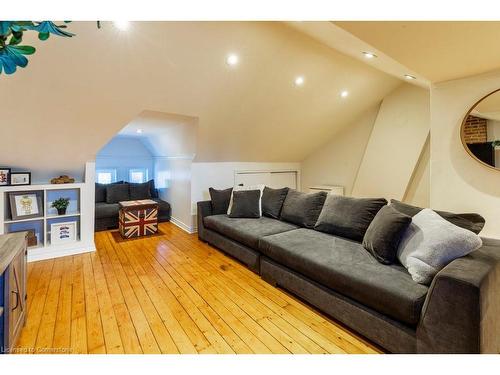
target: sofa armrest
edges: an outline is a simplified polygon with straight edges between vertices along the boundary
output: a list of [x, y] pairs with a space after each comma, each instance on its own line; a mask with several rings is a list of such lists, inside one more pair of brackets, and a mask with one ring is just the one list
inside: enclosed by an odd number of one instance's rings
[[417, 328], [417, 352], [422, 353], [500, 353], [500, 245], [487, 245], [467, 256], [453, 261], [437, 274], [431, 285], [423, 307], [419, 324]]
[[197, 224], [198, 238], [201, 240], [205, 241], [205, 229], [203, 221], [204, 217], [206, 217], [212, 215], [212, 206], [211, 201], [201, 201], [197, 203]]

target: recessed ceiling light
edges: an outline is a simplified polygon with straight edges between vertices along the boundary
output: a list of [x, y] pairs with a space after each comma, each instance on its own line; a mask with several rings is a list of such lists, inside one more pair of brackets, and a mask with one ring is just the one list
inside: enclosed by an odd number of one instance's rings
[[142, 134], [143, 132], [143, 130], [141, 129], [137, 129], [136, 132], [138, 134]]
[[296, 86], [302, 86], [304, 84], [305, 80], [303, 76], [299, 76], [295, 78], [294, 82]]
[[340, 95], [342, 98], [346, 98], [349, 94], [349, 92], [345, 90], [341, 92]]
[[113, 23], [115, 27], [119, 29], [120, 30], [124, 31], [128, 29], [130, 25], [130, 22], [128, 21], [114, 21]]
[[226, 59], [226, 63], [231, 66], [234, 66], [238, 64], [239, 60], [239, 56], [235, 54], [229, 54]]
[[366, 59], [370, 59], [377, 58], [377, 55], [371, 52], [365, 52], [367, 51], [361, 53], [363, 53], [363, 54]]
[[410, 80], [415, 80], [416, 78], [417, 77], [407, 74], [404, 75], [405, 79]]

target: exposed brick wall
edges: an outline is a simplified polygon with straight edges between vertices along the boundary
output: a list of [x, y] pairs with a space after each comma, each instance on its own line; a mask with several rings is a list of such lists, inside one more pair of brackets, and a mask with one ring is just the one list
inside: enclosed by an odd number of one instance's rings
[[463, 132], [465, 141], [467, 143], [482, 143], [487, 142], [487, 120], [470, 115], [469, 115], [465, 123]]

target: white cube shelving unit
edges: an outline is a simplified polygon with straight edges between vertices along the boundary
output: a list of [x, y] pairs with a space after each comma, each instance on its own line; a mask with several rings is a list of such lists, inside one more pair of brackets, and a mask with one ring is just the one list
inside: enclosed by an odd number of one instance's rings
[[[20, 186], [0, 186], [0, 235], [29, 229], [34, 230], [37, 238], [37, 245], [28, 248], [28, 261], [34, 261], [88, 252], [95, 250], [94, 237], [94, 184], [92, 175], [91, 180], [84, 183], [28, 185]], [[38, 192], [42, 198], [42, 207], [39, 207], [40, 215], [33, 218], [13, 220], [11, 215], [10, 204], [10, 194], [16, 192], [25, 192], [29, 193]], [[51, 244], [51, 223], [76, 222], [77, 231], [75, 241], [56, 244]], [[65, 215], [58, 215], [56, 210], [50, 207], [52, 202], [59, 197], [70, 198], [70, 204]]]

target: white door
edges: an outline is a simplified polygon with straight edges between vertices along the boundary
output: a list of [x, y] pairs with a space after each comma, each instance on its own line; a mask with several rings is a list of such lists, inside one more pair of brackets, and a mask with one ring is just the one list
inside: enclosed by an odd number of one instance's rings
[[279, 172], [280, 171], [272, 172], [268, 172], [265, 171], [261, 172], [235, 172], [235, 186], [251, 186], [256, 185], [263, 184], [272, 188], [276, 188], [289, 187], [293, 189], [297, 189], [297, 172], [293, 171]]
[[297, 172], [271, 172], [271, 178], [268, 186], [272, 188], [277, 188], [288, 187], [293, 189], [297, 189]]
[[262, 184], [266, 185], [270, 180], [270, 172], [236, 172], [235, 177], [235, 186], [252, 186]]

